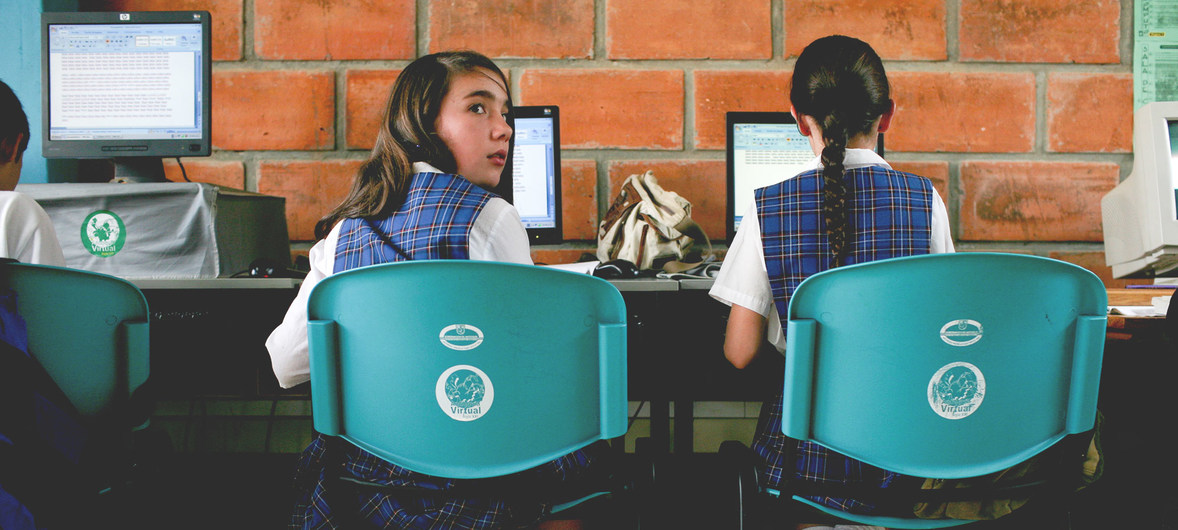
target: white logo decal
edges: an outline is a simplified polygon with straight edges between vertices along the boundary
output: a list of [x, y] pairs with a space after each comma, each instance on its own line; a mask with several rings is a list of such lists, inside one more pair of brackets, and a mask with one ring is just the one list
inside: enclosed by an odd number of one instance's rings
[[966, 319], [961, 319], [948, 322], [940, 329], [940, 335], [943, 341], [952, 346], [968, 346], [977, 342], [982, 338], [983, 332], [982, 325], [977, 321]]
[[488, 376], [478, 368], [468, 365], [456, 365], [445, 370], [438, 379], [436, 385], [436, 399], [442, 411], [454, 420], [463, 421], [471, 421], [479, 419], [491, 408], [494, 398], [494, 388]]
[[450, 349], [462, 351], [474, 349], [482, 344], [484, 337], [482, 331], [476, 327], [464, 324], [455, 324], [444, 328], [439, 334], [439, 338], [442, 344]]
[[975, 412], [984, 399], [986, 387], [984, 376], [976, 366], [966, 362], [953, 362], [939, 369], [930, 380], [928, 388], [928, 400], [933, 411], [943, 418], [954, 420], [964, 418]]

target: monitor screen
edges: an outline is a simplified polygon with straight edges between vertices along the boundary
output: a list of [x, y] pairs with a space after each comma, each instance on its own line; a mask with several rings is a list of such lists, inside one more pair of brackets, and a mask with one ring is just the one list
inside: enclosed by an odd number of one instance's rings
[[561, 187], [559, 125], [559, 109], [555, 106], [516, 106], [511, 109], [513, 132], [511, 155], [503, 175], [511, 175], [509, 190], [504, 178], [497, 191], [515, 206], [533, 243], [559, 243], [563, 241], [561, 221]]
[[42, 13], [43, 155], [47, 158], [145, 158], [158, 164], [159, 157], [206, 156], [210, 153], [210, 25], [207, 11], [162, 12]]
[[1178, 119], [1167, 120], [1171, 164], [1170, 168], [1171, 174], [1171, 185], [1174, 192], [1173, 196], [1175, 201], [1175, 218], [1178, 219]]

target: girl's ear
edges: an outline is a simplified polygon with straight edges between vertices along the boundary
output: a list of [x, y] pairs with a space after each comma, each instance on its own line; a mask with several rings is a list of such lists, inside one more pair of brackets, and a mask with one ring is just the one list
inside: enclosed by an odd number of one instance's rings
[[791, 103], [790, 112], [793, 116], [801, 134], [808, 137], [812, 134], [809, 125], [804, 118], [804, 116], [798, 113]]
[[22, 141], [24, 136], [22, 132], [10, 140], [0, 140], [0, 163], [14, 163], [19, 161], [18, 147]]
[[896, 111], [896, 105], [894, 100], [889, 100], [889, 109], [880, 116], [879, 123], [878, 132], [883, 133], [890, 127], [890, 123]]

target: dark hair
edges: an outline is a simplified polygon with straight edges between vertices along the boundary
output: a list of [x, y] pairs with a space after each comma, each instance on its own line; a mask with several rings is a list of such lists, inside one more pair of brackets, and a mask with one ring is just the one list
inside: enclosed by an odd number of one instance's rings
[[[0, 79], [0, 144], [12, 144], [16, 145], [12, 162], [18, 160], [27, 148], [30, 133], [28, 120], [19, 100], [11, 88]], [[24, 134], [19, 144], [15, 144], [17, 136]]]
[[823, 169], [823, 209], [832, 256], [831, 268], [843, 265], [848, 249], [848, 212], [851, 195], [844, 177], [844, 160], [849, 139], [871, 131], [874, 121], [891, 108], [889, 85], [881, 59], [867, 43], [851, 37], [834, 35], [815, 40], [804, 49], [796, 61], [793, 72], [790, 100], [796, 112], [815, 118], [820, 126], [825, 146], [821, 154]]
[[337, 222], [345, 218], [369, 218], [385, 216], [399, 208], [407, 194], [413, 162], [424, 161], [442, 171], [452, 173], [458, 171], [453, 155], [436, 133], [434, 127], [443, 100], [455, 76], [485, 69], [494, 73], [507, 85], [506, 76], [488, 57], [472, 51], [448, 51], [423, 56], [410, 63], [398, 76], [390, 92], [383, 114], [383, 118], [371, 155], [358, 170], [351, 189], [345, 199], [315, 225], [315, 238], [323, 238]]

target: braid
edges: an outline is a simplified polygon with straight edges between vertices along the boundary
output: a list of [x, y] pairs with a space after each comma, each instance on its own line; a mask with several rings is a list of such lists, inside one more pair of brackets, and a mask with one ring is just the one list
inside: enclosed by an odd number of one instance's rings
[[852, 192], [845, 176], [846, 148], [851, 139], [871, 131], [875, 120], [891, 108], [888, 83], [881, 59], [866, 43], [849, 37], [835, 35], [818, 39], [806, 47], [796, 61], [791, 82], [790, 100], [797, 112], [815, 118], [821, 128], [824, 146], [821, 154], [823, 191], [822, 212], [831, 254], [830, 269], [845, 264], [852, 244], [849, 222]]
[[848, 246], [848, 217], [850, 194], [844, 178], [844, 161], [846, 153], [847, 136], [844, 128], [833, 112], [823, 123], [823, 138], [825, 146], [821, 154], [823, 187], [822, 211], [826, 226], [827, 235], [832, 256], [829, 268], [835, 268], [844, 264]]

